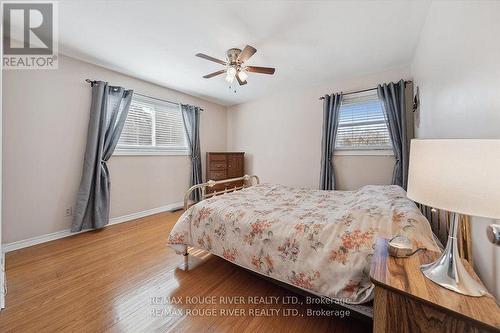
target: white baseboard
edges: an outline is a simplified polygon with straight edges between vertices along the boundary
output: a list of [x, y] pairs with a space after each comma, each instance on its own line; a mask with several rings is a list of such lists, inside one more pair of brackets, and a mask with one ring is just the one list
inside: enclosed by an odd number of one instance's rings
[[[65, 229], [67, 230], [63, 230], [39, 236], [6, 244], [1, 247], [4, 253], [35, 245], [58, 239], [78, 234], [84, 232], [91, 230], [84, 230], [80, 232], [71, 233], [70, 229]], [[111, 218], [108, 225], [112, 225], [122, 223], [163, 212], [176, 210], [184, 207], [182, 202], [175, 203], [159, 207], [143, 211], [122, 216]]]

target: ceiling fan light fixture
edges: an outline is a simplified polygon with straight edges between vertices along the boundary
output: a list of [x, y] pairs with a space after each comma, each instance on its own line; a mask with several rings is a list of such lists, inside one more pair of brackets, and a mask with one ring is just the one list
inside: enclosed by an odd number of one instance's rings
[[248, 75], [244, 70], [240, 70], [237, 75], [238, 75], [239, 79], [242, 81], [246, 81], [248, 77]]
[[225, 80], [230, 83], [233, 83], [237, 74], [237, 69], [232, 66], [227, 67], [226, 76]]
[[225, 78], [226, 81], [230, 83], [233, 83], [235, 79], [235, 75], [230, 75], [229, 72], [228, 72]]
[[227, 70], [227, 76], [230, 76], [234, 78], [237, 73], [237, 71], [235, 67], [231, 66], [229, 66]]

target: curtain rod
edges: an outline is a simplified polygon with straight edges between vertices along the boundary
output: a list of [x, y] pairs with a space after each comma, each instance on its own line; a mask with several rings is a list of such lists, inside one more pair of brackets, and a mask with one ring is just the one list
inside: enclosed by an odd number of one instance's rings
[[[182, 103], [176, 102], [174, 102], [167, 100], [151, 96], [139, 93], [138, 93], [134, 91], [134, 94], [137, 95], [153, 99], [168, 103], [173, 104], [180, 106], [181, 104]], [[86, 79], [85, 78], [85, 82], [89, 83], [92, 87], [97, 81], [96, 80]], [[200, 108], [200, 111], [204, 111], [204, 109]]]
[[[371, 88], [362, 90], [350, 91], [346, 93], [342, 93], [343, 96], [352, 94], [365, 92], [375, 90], [378, 88], [376, 86], [375, 88]], [[412, 80], [407, 80], [409, 81], [405, 81], [405, 85], [407, 83], [412, 83]], [[323, 96], [319, 98], [319, 100], [323, 100], [324, 98], [324, 96]]]

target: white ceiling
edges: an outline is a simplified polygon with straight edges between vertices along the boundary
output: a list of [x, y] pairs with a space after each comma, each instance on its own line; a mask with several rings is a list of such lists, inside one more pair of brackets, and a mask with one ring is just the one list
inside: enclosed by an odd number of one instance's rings
[[[319, 85], [341, 78], [375, 72], [410, 63], [429, 7], [429, 1], [261, 1], [257, 2], [217, 1], [59, 1], [59, 52], [124, 73], [225, 105], [231, 105], [255, 99], [278, 90]], [[236, 94], [229, 90], [223, 75], [207, 80], [201, 76], [223, 68], [222, 66], [193, 56], [199, 51], [224, 60], [225, 50], [234, 47], [244, 48], [245, 43], [254, 46], [258, 51], [246, 64], [251, 65], [276, 67], [276, 74], [272, 76], [251, 73], [246, 86], [241, 87]]]

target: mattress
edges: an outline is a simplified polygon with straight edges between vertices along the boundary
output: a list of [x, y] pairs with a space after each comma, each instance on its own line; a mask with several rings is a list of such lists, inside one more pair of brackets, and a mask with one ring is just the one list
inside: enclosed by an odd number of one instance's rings
[[377, 236], [389, 238], [398, 234], [408, 236], [415, 245], [438, 251], [429, 223], [411, 200], [406, 197], [406, 193], [400, 186], [365, 186], [355, 191], [326, 191], [306, 189], [270, 184], [260, 184], [238, 191], [204, 200], [191, 207], [179, 218], [168, 238], [168, 244], [179, 253], [183, 252], [186, 245], [206, 250], [231, 262], [261, 274], [305, 290], [316, 295], [328, 297], [349, 304], [360, 304], [372, 300], [374, 287], [369, 278], [370, 263]]

